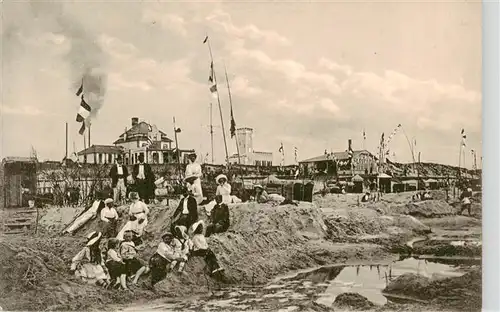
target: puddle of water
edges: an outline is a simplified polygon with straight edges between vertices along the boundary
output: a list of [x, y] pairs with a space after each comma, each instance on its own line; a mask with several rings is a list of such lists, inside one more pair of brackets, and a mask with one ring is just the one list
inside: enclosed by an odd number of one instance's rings
[[463, 275], [464, 273], [448, 265], [411, 258], [403, 260], [395, 262], [389, 265], [365, 266], [349, 266], [343, 267], [339, 274], [331, 281], [327, 289], [321, 294], [317, 300], [318, 303], [328, 306], [332, 305], [336, 297], [342, 293], [349, 292], [357, 293], [365, 297], [375, 304], [380, 305], [387, 303], [387, 299], [382, 293], [388, 282], [406, 273], [412, 273], [431, 278], [437, 278], [457, 276]]
[[269, 285], [256, 288], [246, 289], [235, 287], [219, 291], [213, 296], [201, 297], [196, 300], [180, 300], [176, 303], [169, 303], [130, 307], [128, 311], [146, 310], [148, 311], [160, 309], [164, 311], [187, 310], [228, 311], [237, 311], [248, 310], [250, 307], [257, 310], [290, 311], [297, 309], [297, 305], [314, 301], [319, 304], [330, 307], [339, 294], [347, 292], [358, 293], [377, 305], [384, 305], [388, 300], [382, 293], [388, 282], [405, 273], [419, 274], [431, 278], [460, 276], [466, 273], [455, 267], [450, 265], [428, 261], [424, 259], [407, 258], [390, 264], [378, 265], [341, 265], [322, 267], [307, 271], [300, 272], [277, 279]]

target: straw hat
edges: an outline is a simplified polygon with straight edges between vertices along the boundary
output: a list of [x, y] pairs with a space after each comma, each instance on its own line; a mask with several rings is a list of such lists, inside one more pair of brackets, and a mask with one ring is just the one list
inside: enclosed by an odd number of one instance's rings
[[259, 184], [255, 184], [254, 187], [254, 189], [259, 188], [263, 190], [263, 187]]
[[88, 240], [86, 245], [88, 246], [92, 246], [93, 245], [102, 237], [102, 234], [103, 233], [94, 231], [90, 233], [87, 237]]
[[197, 181], [198, 177], [194, 175], [189, 175], [191, 176], [188, 176], [184, 178], [184, 182], [191, 183], [193, 183], [196, 179]]
[[185, 239], [189, 238], [189, 236], [187, 234], [187, 228], [185, 226], [179, 225], [180, 226], [175, 226], [174, 229], [175, 231], [179, 231], [182, 237]]
[[203, 220], [200, 220], [196, 222], [191, 226], [191, 233], [194, 233], [198, 228], [199, 227], [201, 226], [202, 228], [202, 233], [204, 229], [204, 224]]
[[221, 174], [217, 176], [215, 180], [216, 180], [216, 181], [218, 184], [221, 179], [225, 179], [227, 181], [228, 179], [226, 175], [222, 174]]
[[113, 199], [109, 198], [107, 198], [104, 202], [106, 205], [114, 202]]
[[166, 237], [173, 237], [172, 233], [169, 232], [165, 232], [161, 237], [163, 239]]

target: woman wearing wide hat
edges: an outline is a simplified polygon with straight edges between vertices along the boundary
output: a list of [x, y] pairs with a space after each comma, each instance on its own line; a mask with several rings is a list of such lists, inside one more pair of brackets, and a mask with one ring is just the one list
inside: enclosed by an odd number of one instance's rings
[[86, 244], [78, 254], [73, 258], [70, 270], [78, 277], [88, 283], [94, 283], [98, 285], [105, 286], [109, 284], [108, 277], [104, 269], [104, 262], [100, 248], [100, 244], [102, 237], [102, 233], [94, 231], [88, 234]]
[[231, 186], [228, 182], [227, 176], [223, 174], [221, 174], [216, 177], [216, 181], [218, 185], [217, 188], [216, 192], [216, 196], [221, 194], [222, 198], [222, 202], [225, 203], [231, 203]]
[[[192, 184], [199, 190], [201, 198], [203, 198], [202, 188], [201, 183], [201, 177], [203, 176], [202, 169], [200, 164], [196, 162], [197, 154], [193, 153], [188, 156], [188, 160], [189, 162], [186, 167], [185, 174], [186, 179], [188, 178], [193, 179]], [[193, 192], [195, 196], [196, 198], [196, 192]]]

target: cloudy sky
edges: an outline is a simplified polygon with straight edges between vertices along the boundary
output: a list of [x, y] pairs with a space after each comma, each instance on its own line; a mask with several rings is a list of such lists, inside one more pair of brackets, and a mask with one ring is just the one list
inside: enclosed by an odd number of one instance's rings
[[[287, 163], [294, 162], [293, 149], [298, 148], [299, 160], [319, 155], [325, 150], [342, 151], [347, 148], [347, 139], [352, 138], [355, 150], [363, 147], [363, 129], [367, 130], [366, 148], [375, 152], [382, 133], [388, 135], [400, 122], [410, 140], [416, 139], [422, 161], [457, 164], [462, 127], [467, 135], [466, 163], [471, 166], [471, 149], [481, 150], [481, 4], [464, 2], [416, 3], [310, 3], [273, 2], [245, 3], [194, 2], [190, 3], [132, 2], [17, 3], [3, 2], [2, 43], [1, 135], [0, 156], [28, 156], [33, 145], [42, 159], [61, 159], [64, 155], [64, 122], [69, 122], [70, 152], [83, 148], [83, 139], [78, 134], [79, 125], [75, 120], [79, 99], [74, 95], [83, 64], [92, 64], [107, 75], [106, 92], [102, 106], [93, 120], [91, 138], [93, 144], [111, 144], [130, 124], [130, 118], [135, 116], [154, 124], [171, 136], [173, 115], [182, 131], [179, 137], [181, 148], [193, 148], [203, 154], [210, 151], [209, 103], [214, 102], [214, 111], [216, 161], [223, 162], [224, 152], [219, 113], [208, 88], [210, 58], [207, 47], [201, 43], [207, 33], [210, 37], [221, 94], [222, 112], [227, 133], [229, 128], [229, 103], [224, 77], [224, 65], [228, 71], [237, 125], [255, 128], [254, 149], [275, 152], [275, 161], [279, 162], [278, 148], [283, 141]], [[411, 161], [411, 154], [404, 132], [399, 132], [390, 143], [391, 158], [403, 162]], [[235, 143], [228, 138], [230, 152], [235, 151]]]

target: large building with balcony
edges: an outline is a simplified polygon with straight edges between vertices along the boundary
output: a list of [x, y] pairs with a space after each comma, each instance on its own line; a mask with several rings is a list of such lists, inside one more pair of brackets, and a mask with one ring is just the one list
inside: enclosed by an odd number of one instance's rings
[[143, 155], [146, 163], [153, 164], [164, 164], [177, 162], [177, 153], [182, 163], [186, 163], [188, 154], [196, 152], [191, 149], [178, 151], [172, 146], [173, 140], [167, 137], [166, 133], [158, 129], [156, 125], [150, 124], [144, 121], [139, 121], [138, 117], [131, 118], [131, 125], [130, 129], [126, 130], [112, 143], [115, 145], [94, 145], [78, 153], [79, 161], [83, 163], [92, 163], [101, 164], [114, 163], [118, 155], [122, 156], [125, 164], [129, 165], [138, 163], [139, 155]]

